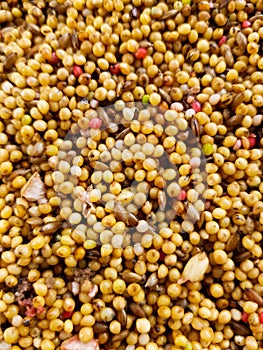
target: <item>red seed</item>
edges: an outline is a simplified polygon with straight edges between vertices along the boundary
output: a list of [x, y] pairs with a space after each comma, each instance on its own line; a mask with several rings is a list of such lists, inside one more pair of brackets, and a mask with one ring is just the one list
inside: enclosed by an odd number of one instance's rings
[[162, 261], [164, 261], [165, 255], [165, 253], [161, 251], [160, 254], [159, 260]]
[[247, 20], [245, 20], [242, 24], [242, 28], [244, 28], [245, 29], [250, 27], [251, 26], [251, 22]]
[[54, 51], [52, 54], [52, 59], [49, 60], [49, 63], [53, 65], [57, 64], [59, 60], [59, 59]]
[[89, 127], [95, 129], [99, 129], [101, 127], [102, 123], [101, 119], [97, 118], [92, 118], [89, 122]]
[[178, 198], [180, 201], [184, 201], [186, 198], [186, 191], [184, 190], [182, 190], [179, 195]]
[[82, 68], [78, 66], [74, 66], [73, 68], [73, 72], [76, 78], [77, 77], [78, 78], [82, 73], [83, 75], [83, 72]]
[[38, 307], [37, 308], [37, 313], [43, 313], [45, 311], [45, 307], [41, 306], [40, 306]]
[[263, 311], [259, 313], [261, 314], [259, 315], [260, 319], [260, 323], [263, 323]]
[[25, 313], [27, 317], [34, 317], [37, 313], [37, 309], [33, 307], [28, 307], [27, 306], [26, 311]]
[[255, 148], [256, 142], [256, 137], [252, 136], [250, 136], [248, 137], [249, 143], [249, 147], [251, 150], [254, 146]]
[[143, 47], [139, 48], [135, 54], [135, 58], [139, 59], [143, 59], [147, 56], [147, 52], [146, 48], [141, 48]]
[[74, 312], [75, 311], [63, 311], [62, 316], [61, 314], [62, 319], [69, 319], [73, 316]]
[[196, 101], [194, 103], [193, 101], [192, 107], [196, 112], [200, 112], [201, 110], [201, 106], [200, 102]]
[[247, 323], [248, 321], [248, 313], [244, 312], [243, 311], [242, 318], [241, 316], [242, 321]]
[[227, 37], [226, 36], [222, 36], [220, 40], [219, 41], [219, 46], [220, 46], [226, 43], [227, 39]]
[[110, 66], [110, 73], [114, 75], [118, 75], [120, 72], [120, 66], [118, 62], [117, 64], [113, 65]]

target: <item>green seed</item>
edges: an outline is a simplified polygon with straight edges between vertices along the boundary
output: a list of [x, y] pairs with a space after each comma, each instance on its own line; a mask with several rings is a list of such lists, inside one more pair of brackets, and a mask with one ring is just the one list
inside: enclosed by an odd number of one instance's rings
[[144, 104], [149, 103], [149, 94], [148, 96], [147, 94], [143, 96], [142, 99], [142, 103], [146, 103]]
[[30, 115], [24, 115], [22, 119], [22, 124], [25, 125], [30, 125], [32, 121], [32, 119]]
[[208, 156], [212, 154], [213, 152], [213, 145], [211, 144], [204, 144], [203, 147], [203, 151], [205, 156]]

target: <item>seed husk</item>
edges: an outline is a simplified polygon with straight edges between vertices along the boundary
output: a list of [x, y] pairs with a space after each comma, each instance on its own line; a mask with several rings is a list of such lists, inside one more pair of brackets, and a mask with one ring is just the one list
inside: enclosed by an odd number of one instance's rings
[[194, 282], [199, 281], [201, 280], [207, 269], [209, 264], [209, 260], [205, 252], [203, 252], [195, 255], [188, 260], [186, 265], [185, 266], [182, 274], [180, 279], [178, 280], [177, 284], [182, 284], [188, 281]]
[[192, 117], [190, 123], [191, 129], [196, 137], [199, 139], [200, 135], [200, 126], [196, 118], [194, 117]]
[[26, 183], [21, 190], [21, 196], [25, 198], [30, 201], [36, 201], [40, 202], [45, 203], [47, 202], [46, 195], [46, 191], [45, 186], [39, 174], [40, 173], [35, 172]]
[[136, 273], [126, 270], [121, 273], [121, 275], [123, 280], [128, 283], [138, 283], [143, 282], [144, 279], [143, 276], [140, 275]]
[[109, 166], [106, 164], [102, 162], [98, 161], [92, 161], [89, 163], [92, 168], [94, 168], [94, 170], [99, 171], [104, 171], [109, 169]]
[[164, 211], [166, 206], [166, 196], [165, 192], [160, 190], [158, 193], [158, 201], [159, 209], [162, 211]]
[[123, 86], [123, 90], [121, 91], [128, 91], [133, 90], [136, 86], [137, 85], [136, 81], [130, 80], [129, 80], [125, 82]]
[[38, 157], [42, 155], [45, 149], [45, 143], [41, 141], [39, 142], [37, 142], [33, 147], [31, 154], [32, 157]]
[[124, 83], [123, 82], [119, 82], [117, 85], [116, 92], [116, 96], [118, 97], [122, 94], [123, 90]]
[[14, 65], [17, 59], [17, 55], [16, 53], [12, 53], [10, 54], [6, 57], [6, 58], [4, 62], [3, 67], [5, 71], [9, 71]]
[[259, 14], [256, 15], [251, 17], [250, 17], [249, 21], [252, 23], [253, 22], [259, 19], [259, 20], [263, 20], [263, 15]]
[[117, 141], [119, 139], [123, 139], [130, 131], [132, 129], [128, 128], [126, 128], [120, 132], [116, 137]]
[[32, 34], [37, 35], [41, 34], [40, 33], [40, 30], [38, 26], [32, 23], [27, 23], [27, 28], [30, 29], [28, 30], [32, 32]]
[[11, 181], [17, 177], [18, 176], [24, 176], [31, 172], [31, 169], [27, 169], [21, 168], [22, 169], [18, 169], [12, 172], [10, 176], [8, 176], [7, 180], [10, 181]]
[[43, 219], [38, 217], [30, 217], [32, 218], [28, 218], [26, 221], [29, 225], [34, 226], [38, 226], [42, 225], [43, 221]]
[[150, 42], [146, 40], [142, 40], [144, 41], [140, 41], [139, 46], [143, 48], [148, 48], [153, 46], [154, 45]]
[[146, 282], [145, 287], [145, 288], [149, 288], [153, 287], [158, 283], [158, 279], [157, 274], [156, 272], [153, 272], [149, 277]]
[[45, 234], [52, 234], [56, 232], [61, 226], [62, 223], [58, 221], [51, 221], [53, 222], [49, 222], [42, 226], [41, 231], [42, 232]]
[[194, 205], [191, 204], [187, 206], [187, 213], [186, 218], [191, 221], [195, 222], [199, 220], [200, 218], [200, 214], [198, 210], [196, 209]]
[[178, 10], [174, 10], [176, 9], [168, 11], [160, 17], [159, 18], [158, 20], [165, 20], [173, 18], [178, 14]]

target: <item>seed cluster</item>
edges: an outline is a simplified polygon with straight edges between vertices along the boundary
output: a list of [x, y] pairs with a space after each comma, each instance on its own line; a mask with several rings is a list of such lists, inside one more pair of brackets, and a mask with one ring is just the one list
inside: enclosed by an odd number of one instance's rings
[[152, 0], [7, 0], [0, 2], [0, 326], [0, 350], [99, 350], [203, 350], [259, 350], [263, 348], [263, 263], [262, 240], [263, 225], [262, 174], [263, 139], [262, 134], [263, 108], [263, 2], [259, 0], [181, 0], [167, 2]]

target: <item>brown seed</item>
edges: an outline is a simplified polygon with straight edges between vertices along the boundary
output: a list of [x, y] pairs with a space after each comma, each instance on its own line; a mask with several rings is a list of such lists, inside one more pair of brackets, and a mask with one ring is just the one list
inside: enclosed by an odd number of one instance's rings
[[243, 102], [244, 98], [244, 93], [242, 92], [234, 96], [231, 106], [232, 109], [236, 109], [238, 106], [239, 105]]
[[57, 13], [62, 15], [66, 13], [67, 9], [67, 8], [68, 7], [63, 4], [57, 4], [55, 8], [55, 10]]
[[118, 202], [116, 202], [115, 201], [114, 206], [113, 212], [116, 219], [120, 221], [124, 221], [125, 222], [127, 218], [127, 212], [125, 208]]
[[91, 79], [91, 75], [87, 73], [82, 73], [84, 74], [81, 74], [78, 80], [78, 82], [82, 85], [88, 85], [90, 83]]
[[25, 49], [25, 57], [28, 58], [29, 58], [33, 56], [38, 52], [39, 46], [40, 45], [34, 45], [36, 46], [31, 47], [33, 48]]
[[139, 221], [139, 219], [133, 214], [129, 212], [127, 214], [126, 225], [133, 227], [133, 226], [137, 226], [137, 225]]
[[231, 252], [235, 250], [239, 242], [239, 235], [236, 233], [234, 233], [234, 234], [230, 236], [229, 240], [226, 242], [226, 246], [225, 247], [226, 252]]
[[41, 229], [41, 233], [42, 232], [45, 234], [51, 234], [56, 232], [61, 226], [61, 222], [57, 221], [47, 222]]
[[244, 325], [240, 323], [233, 321], [232, 320], [231, 324], [234, 331], [236, 333], [239, 335], [244, 336], [248, 336], [250, 334], [250, 330]]
[[138, 304], [134, 303], [130, 303], [129, 306], [134, 315], [140, 318], [146, 317], [146, 314], [143, 308]]
[[76, 31], [77, 30], [73, 30], [73, 32], [71, 36], [71, 40], [73, 49], [77, 51], [79, 48], [79, 44], [78, 35]]
[[165, 13], [160, 17], [159, 18], [158, 20], [164, 20], [168, 19], [173, 18], [178, 14], [178, 10], [174, 10], [176, 9], [168, 11]]
[[226, 7], [227, 5], [231, 0], [220, 0], [220, 4], [219, 7], [220, 9]]
[[67, 49], [69, 47], [71, 39], [71, 37], [70, 32], [69, 34], [68, 32], [64, 34], [60, 37], [59, 42], [59, 47], [62, 49]]
[[236, 115], [232, 117], [230, 117], [230, 118], [226, 120], [225, 125], [228, 127], [235, 126], [239, 125], [242, 121], [243, 119], [243, 115]]
[[245, 35], [240, 31], [239, 31], [236, 36], [236, 41], [238, 45], [241, 49], [245, 50], [247, 45], [247, 39]]
[[122, 331], [118, 334], [114, 336], [113, 336], [112, 340], [113, 342], [118, 341], [120, 341], [126, 338], [130, 332], [129, 330], [124, 330]]
[[93, 327], [94, 333], [98, 333], [97, 334], [105, 332], [108, 330], [108, 326], [106, 324], [97, 322], [98, 323], [95, 323]]
[[263, 299], [255, 290], [248, 288], [246, 289], [245, 290], [245, 295], [248, 299], [249, 300], [254, 302], [258, 304], [260, 307], [263, 306]]
[[116, 316], [118, 321], [122, 324], [121, 325], [123, 328], [126, 327], [127, 319], [127, 315], [125, 310], [123, 309], [118, 311], [117, 312], [117, 316]]
[[249, 259], [251, 254], [249, 253], [251, 252], [244, 252], [239, 254], [234, 256], [233, 259], [234, 261], [239, 263], [248, 259]]
[[4, 71], [7, 71], [11, 69], [14, 65], [17, 59], [17, 55], [16, 53], [12, 53], [8, 55], [5, 60], [3, 64]]
[[232, 67], [234, 64], [234, 58], [232, 53], [230, 49], [226, 49], [228, 50], [225, 50], [224, 56], [226, 63], [228, 67]]
[[173, 103], [172, 102], [171, 96], [170, 96], [168, 92], [167, 92], [163, 89], [159, 88], [159, 90], [160, 94], [164, 101], [168, 103], [169, 104]]

